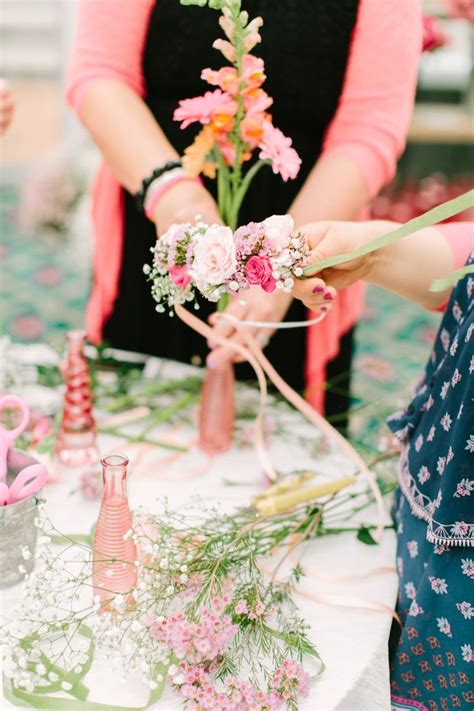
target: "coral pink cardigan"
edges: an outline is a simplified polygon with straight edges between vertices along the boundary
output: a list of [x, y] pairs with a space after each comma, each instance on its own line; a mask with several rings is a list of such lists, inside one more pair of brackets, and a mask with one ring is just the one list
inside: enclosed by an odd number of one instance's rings
[[[360, 0], [343, 89], [338, 108], [325, 136], [323, 154], [345, 156], [354, 162], [373, 197], [394, 174], [397, 159], [404, 147], [415, 94], [418, 61], [422, 40], [421, 6], [419, 0]], [[68, 74], [66, 94], [70, 105], [77, 111], [88, 87], [96, 80], [108, 78], [124, 82], [141, 97], [145, 94], [142, 59], [150, 14], [157, 0], [80, 0], [75, 38]], [[111, 314], [117, 293], [121, 263], [123, 223], [122, 189], [108, 166], [103, 163], [93, 187], [92, 204], [95, 243], [94, 284], [87, 312], [88, 337], [95, 343], [100, 343], [103, 325]], [[330, 316], [309, 331], [307, 365], [308, 398], [319, 411], [323, 410], [326, 363], [338, 354], [340, 336], [352, 327], [360, 316], [363, 304], [363, 285], [356, 284], [341, 293]]]

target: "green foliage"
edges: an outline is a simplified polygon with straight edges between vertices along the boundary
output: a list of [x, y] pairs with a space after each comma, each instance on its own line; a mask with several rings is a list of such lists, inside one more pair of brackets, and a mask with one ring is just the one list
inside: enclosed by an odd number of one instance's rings
[[357, 534], [357, 539], [361, 542], [367, 545], [377, 545], [377, 543], [374, 539], [368, 528], [364, 526], [361, 526]]
[[242, 0], [180, 0], [180, 3], [184, 6], [193, 6], [204, 7], [207, 5], [212, 9], [220, 11], [226, 7], [234, 9], [239, 12]]

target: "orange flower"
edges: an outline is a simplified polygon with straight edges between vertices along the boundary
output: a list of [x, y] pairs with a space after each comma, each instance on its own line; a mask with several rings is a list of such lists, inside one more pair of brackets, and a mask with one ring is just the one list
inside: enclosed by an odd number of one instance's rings
[[215, 164], [206, 160], [215, 143], [214, 133], [210, 125], [205, 125], [198, 134], [192, 144], [185, 149], [182, 162], [184, 170], [191, 176], [194, 177], [198, 175], [202, 172], [209, 177], [215, 177]]
[[259, 144], [263, 134], [263, 122], [265, 118], [265, 114], [262, 113], [258, 115], [245, 117], [241, 123], [241, 134], [242, 138], [249, 146], [252, 150]]

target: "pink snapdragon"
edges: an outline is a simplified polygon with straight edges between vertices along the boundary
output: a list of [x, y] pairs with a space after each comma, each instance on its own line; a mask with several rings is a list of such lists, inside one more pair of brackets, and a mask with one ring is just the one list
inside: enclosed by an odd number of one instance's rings
[[214, 91], [208, 91], [202, 96], [181, 100], [178, 107], [175, 111], [173, 117], [175, 121], [181, 121], [181, 128], [184, 129], [194, 122], [199, 122], [204, 125], [210, 124], [218, 130], [224, 130], [224, 127], [232, 128], [233, 118], [237, 111], [237, 104], [229, 94], [218, 89]]
[[301, 160], [296, 151], [292, 146], [292, 140], [284, 135], [279, 129], [275, 128], [271, 122], [266, 120], [263, 126], [263, 138], [259, 145], [261, 150], [259, 155], [262, 160], [270, 160], [272, 165], [272, 169], [275, 174], [280, 174], [285, 183], [288, 179], [293, 179], [297, 176], [301, 164]]
[[264, 70], [264, 62], [262, 58], [249, 54], [245, 54], [242, 61], [242, 79], [245, 87], [244, 92], [250, 92], [260, 87], [264, 83], [266, 78]]
[[233, 67], [225, 66], [217, 70], [213, 70], [210, 68], [205, 68], [201, 74], [201, 78], [211, 85], [220, 87], [225, 92], [234, 98], [237, 96], [239, 89], [239, 80], [237, 70]]
[[260, 285], [265, 292], [270, 293], [274, 291], [276, 287], [276, 281], [272, 273], [272, 267], [269, 257], [253, 256], [248, 261], [246, 267], [246, 274], [249, 284], [256, 285]]

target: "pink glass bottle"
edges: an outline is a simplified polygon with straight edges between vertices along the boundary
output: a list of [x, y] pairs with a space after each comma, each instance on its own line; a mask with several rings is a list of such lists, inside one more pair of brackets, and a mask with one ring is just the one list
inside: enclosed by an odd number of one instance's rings
[[82, 469], [96, 465], [99, 457], [96, 446], [96, 435], [94, 419], [92, 413], [93, 401], [90, 374], [88, 364], [84, 353], [85, 339], [85, 332], [81, 330], [72, 330], [67, 335], [67, 352], [61, 368], [65, 384], [65, 389], [63, 411], [60, 428], [56, 439], [55, 456], [61, 469], [65, 468]]
[[111, 454], [101, 460], [103, 471], [103, 490], [100, 511], [95, 531], [93, 545], [93, 581], [94, 595], [99, 595], [103, 609], [107, 609], [107, 602], [111, 600], [118, 594], [126, 596], [129, 605], [133, 605], [133, 589], [136, 583], [136, 567], [137, 551], [134, 543], [130, 538], [124, 539], [125, 534], [132, 528], [132, 517], [128, 502], [126, 487], [128, 458], [120, 454]]
[[234, 396], [234, 387], [235, 383], [234, 368], [230, 362], [220, 367], [207, 369], [201, 395], [199, 425], [199, 447], [208, 454], [215, 454], [223, 452], [229, 449], [232, 443], [235, 409]]

